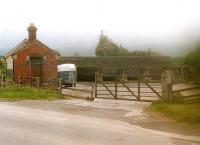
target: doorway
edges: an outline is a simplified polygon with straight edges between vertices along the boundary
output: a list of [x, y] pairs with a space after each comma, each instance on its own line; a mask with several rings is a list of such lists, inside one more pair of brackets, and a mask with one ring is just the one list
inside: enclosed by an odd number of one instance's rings
[[31, 77], [42, 77], [43, 75], [42, 65], [43, 63], [43, 58], [41, 57], [30, 57], [30, 63]]

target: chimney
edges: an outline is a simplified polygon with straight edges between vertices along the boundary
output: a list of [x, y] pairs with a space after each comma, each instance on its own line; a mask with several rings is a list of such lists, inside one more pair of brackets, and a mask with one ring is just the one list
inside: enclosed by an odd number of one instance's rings
[[30, 23], [29, 27], [27, 29], [29, 34], [28, 39], [28, 41], [32, 41], [36, 40], [36, 33], [37, 29], [34, 25], [33, 23]]

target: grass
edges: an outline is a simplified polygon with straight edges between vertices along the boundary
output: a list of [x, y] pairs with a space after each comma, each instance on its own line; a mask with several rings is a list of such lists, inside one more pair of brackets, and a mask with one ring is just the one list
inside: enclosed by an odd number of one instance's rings
[[196, 124], [200, 125], [200, 98], [193, 100], [184, 100], [166, 101], [159, 101], [153, 102], [151, 106], [147, 108], [147, 111], [151, 111], [159, 113], [164, 115], [177, 121], [186, 123], [191, 124]]
[[50, 100], [55, 99], [62, 99], [64, 98], [59, 92], [55, 90], [45, 89], [41, 89], [28, 87], [22, 86], [23, 87], [15, 86], [7, 86], [9, 87], [0, 88], [0, 99], [5, 100], [9, 100], [13, 101], [27, 99], [37, 100], [40, 99], [44, 100], [46, 99]]

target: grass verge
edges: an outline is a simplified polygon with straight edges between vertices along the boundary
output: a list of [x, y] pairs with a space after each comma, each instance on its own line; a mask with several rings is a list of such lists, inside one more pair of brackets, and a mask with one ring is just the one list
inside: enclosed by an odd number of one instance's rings
[[45, 89], [41, 89], [29, 87], [24, 86], [20, 87], [16, 86], [7, 86], [9, 87], [0, 88], [0, 99], [5, 100], [9, 100], [13, 101], [27, 99], [37, 100], [40, 99], [50, 99], [48, 100], [55, 99], [63, 99], [64, 97], [55, 90]]
[[157, 101], [152, 103], [146, 110], [149, 111], [156, 112], [164, 115], [175, 120], [186, 123], [193, 124], [197, 125], [196, 124], [200, 125], [200, 98], [193, 100], [184, 100], [166, 101]]

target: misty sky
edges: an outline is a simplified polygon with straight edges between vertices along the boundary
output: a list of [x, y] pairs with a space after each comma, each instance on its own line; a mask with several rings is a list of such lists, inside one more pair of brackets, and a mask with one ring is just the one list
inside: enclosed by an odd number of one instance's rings
[[150, 48], [153, 50], [160, 51], [164, 54], [173, 56], [182, 54], [189, 51], [200, 39], [200, 0], [0, 0], [0, 55], [4, 54], [16, 46], [21, 41], [25, 38], [27, 38], [27, 28], [30, 23], [34, 23], [38, 27], [37, 38], [48, 46], [59, 51], [64, 55], [72, 55], [76, 52], [82, 55], [94, 55], [94, 51], [101, 30], [114, 41], [131, 50], [146, 50]]

